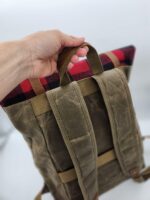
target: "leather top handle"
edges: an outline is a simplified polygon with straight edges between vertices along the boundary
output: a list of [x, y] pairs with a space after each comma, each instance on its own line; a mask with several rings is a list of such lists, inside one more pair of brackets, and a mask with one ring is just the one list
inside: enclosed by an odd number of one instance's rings
[[87, 54], [87, 59], [91, 67], [92, 72], [94, 75], [100, 73], [102, 73], [104, 70], [98, 54], [94, 47], [93, 47], [88, 43], [84, 43], [80, 46], [76, 47], [68, 47], [64, 48], [62, 52], [60, 54], [58, 59], [57, 66], [60, 76], [60, 86], [66, 85], [67, 84], [71, 82], [71, 78], [67, 71], [67, 67], [73, 55], [75, 55], [78, 49], [86, 46], [90, 49], [89, 50]]
[[[94, 47], [93, 47], [88, 43], [83, 43], [83, 44], [77, 47], [65, 47], [63, 50], [59, 55], [57, 63], [57, 67], [59, 72], [60, 78], [60, 86], [66, 85], [72, 81], [70, 76], [68, 72], [67, 73], [67, 68], [70, 61], [73, 55], [75, 55], [78, 49], [86, 46], [90, 49], [89, 50], [87, 54], [87, 59], [91, 67], [93, 75], [94, 74], [102, 73], [104, 70], [98, 54]], [[41, 94], [45, 92], [45, 90], [43, 86], [38, 78], [33, 78], [35, 79], [29, 79], [29, 80], [36, 95], [37, 95]]]

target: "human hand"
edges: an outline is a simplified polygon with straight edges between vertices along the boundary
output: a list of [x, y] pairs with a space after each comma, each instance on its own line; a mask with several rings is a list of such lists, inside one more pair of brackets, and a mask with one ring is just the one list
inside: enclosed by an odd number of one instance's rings
[[[28, 77], [32, 78], [36, 78], [41, 77], [52, 75], [53, 73], [57, 72], [57, 62], [58, 56], [61, 51], [64, 47], [73, 47], [81, 45], [84, 41], [84, 38], [75, 37], [65, 34], [58, 30], [52, 30], [48, 31], [44, 31], [32, 34], [28, 36], [23, 40], [26, 41], [27, 45], [30, 55], [29, 55], [31, 59], [31, 66], [28, 67]], [[86, 56], [88, 49], [87, 47], [83, 47], [85, 48], [80, 48], [72, 58], [68, 66], [69, 70], [73, 65], [75, 63], [78, 61], [79, 57]]]

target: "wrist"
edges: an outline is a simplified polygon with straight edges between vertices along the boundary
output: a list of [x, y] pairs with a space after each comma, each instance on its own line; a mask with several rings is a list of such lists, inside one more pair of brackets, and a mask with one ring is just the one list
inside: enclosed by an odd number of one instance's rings
[[30, 78], [30, 72], [32, 68], [32, 58], [31, 49], [28, 41], [26, 40], [21, 40], [16, 42], [18, 42], [18, 45], [16, 46], [20, 47], [18, 49], [20, 56], [20, 61], [21, 59], [19, 71], [22, 81], [26, 79]]
[[21, 40], [20, 41], [18, 40], [19, 41], [6, 42], [0, 43], [0, 64], [1, 68], [0, 73], [0, 77], [1, 83], [4, 87], [1, 88], [0, 93], [0, 100], [3, 98], [19, 84], [19, 83], [28, 78], [29, 72], [28, 68], [30, 68], [32, 62], [31, 61], [30, 54], [27, 46], [25, 42]]

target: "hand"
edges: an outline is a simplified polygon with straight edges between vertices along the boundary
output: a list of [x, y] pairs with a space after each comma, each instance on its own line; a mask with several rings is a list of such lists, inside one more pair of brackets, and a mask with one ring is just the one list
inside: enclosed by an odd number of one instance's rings
[[[58, 30], [51, 30], [49, 31], [44, 31], [33, 34], [28, 36], [24, 39], [28, 45], [27, 44], [30, 53], [31, 61], [31, 66], [28, 67], [28, 77], [32, 78], [36, 78], [41, 77], [52, 75], [53, 73], [57, 72], [57, 62], [58, 56], [61, 51], [64, 47], [73, 47], [81, 45], [84, 41], [84, 38], [75, 37], [65, 34]], [[72, 58], [68, 66], [69, 70], [73, 65], [75, 63], [78, 61], [79, 57], [84, 56], [86, 56], [88, 49], [87, 47], [83, 47], [85, 48], [80, 48]]]

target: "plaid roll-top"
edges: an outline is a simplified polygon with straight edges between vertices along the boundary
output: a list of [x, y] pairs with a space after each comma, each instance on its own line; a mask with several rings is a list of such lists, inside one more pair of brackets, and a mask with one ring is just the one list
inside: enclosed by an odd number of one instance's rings
[[[103, 66], [104, 70], [109, 70], [115, 67], [111, 57], [108, 56], [108, 53], [110, 52], [118, 59], [118, 67], [121, 66], [127, 65], [131, 66], [133, 62], [135, 51], [135, 47], [131, 45], [125, 47], [110, 51], [108, 51], [107, 53], [103, 53], [99, 55]], [[23, 101], [27, 100], [35, 96], [36, 95], [31, 85], [29, 80], [27, 79], [22, 82], [5, 97], [0, 103], [1, 106], [5, 107]], [[80, 61], [73, 66], [69, 71], [70, 75], [71, 75], [73, 80], [79, 80], [88, 77], [92, 76], [92, 72], [87, 60], [86, 59], [81, 61]], [[40, 82], [41, 82], [45, 90], [46, 91], [55, 88], [59, 86], [59, 74], [56, 73], [48, 77], [40, 78]]]

